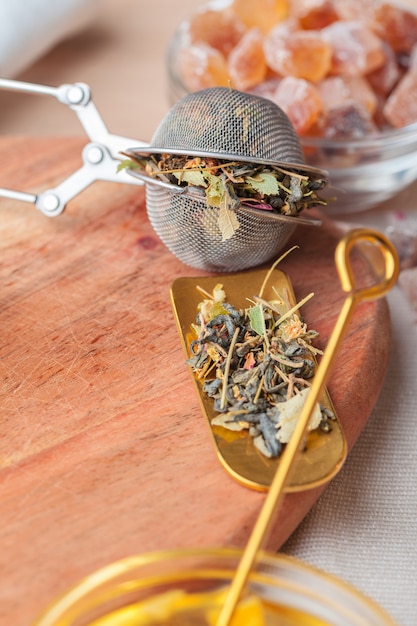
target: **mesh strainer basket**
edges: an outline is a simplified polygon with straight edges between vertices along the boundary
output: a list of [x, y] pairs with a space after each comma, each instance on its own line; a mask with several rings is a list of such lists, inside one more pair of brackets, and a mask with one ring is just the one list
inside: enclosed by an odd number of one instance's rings
[[[211, 88], [187, 95], [172, 107], [157, 129], [146, 152], [223, 158], [254, 163], [268, 162], [311, 173], [312, 168], [305, 166], [300, 142], [286, 114], [273, 102], [263, 98], [227, 88]], [[150, 183], [146, 185], [146, 194], [148, 217], [156, 233], [175, 256], [188, 265], [200, 269], [219, 272], [236, 271], [256, 266], [276, 258], [297, 225], [297, 217], [280, 220], [274, 220], [237, 209], [236, 214], [240, 225], [232, 237], [224, 241], [218, 226], [218, 208], [207, 206], [205, 196], [178, 194], [160, 185]], [[325, 173], [315, 169], [316, 174], [324, 179]], [[135, 152], [142, 155], [146, 150], [142, 147]]]

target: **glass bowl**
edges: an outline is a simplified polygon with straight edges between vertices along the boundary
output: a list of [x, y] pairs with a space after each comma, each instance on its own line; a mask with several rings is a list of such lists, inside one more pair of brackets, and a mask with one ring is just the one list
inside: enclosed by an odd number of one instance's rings
[[370, 209], [393, 197], [417, 179], [417, 122], [398, 130], [387, 131], [376, 137], [357, 140], [332, 140], [302, 136], [301, 141], [307, 163], [327, 170], [329, 174], [330, 186], [322, 196], [336, 196], [336, 200], [330, 200], [325, 210], [329, 215], [334, 215], [358, 212]]
[[[328, 171], [330, 183], [327, 189], [321, 191], [321, 196], [328, 200], [327, 207], [323, 208], [327, 214], [335, 216], [368, 210], [393, 197], [417, 179], [417, 122], [399, 129], [382, 131], [378, 135], [357, 139], [329, 139], [313, 136], [301, 136], [300, 140], [307, 164]], [[168, 46], [166, 57], [170, 103], [173, 104], [188, 93], [182, 77], [179, 65], [179, 53], [187, 33], [187, 19], [177, 28]], [[200, 6], [199, 10], [211, 9], [220, 10], [230, 4], [232, 0], [214, 0]], [[409, 6], [391, 0], [390, 4], [401, 6], [409, 11], [414, 10]]]
[[[214, 594], [229, 584], [241, 557], [241, 551], [233, 549], [207, 549], [169, 551], [130, 557], [114, 563], [90, 575], [56, 601], [38, 620], [34, 626], [143, 626], [153, 624], [190, 624], [204, 626], [205, 622], [199, 620], [196, 613], [203, 597], [207, 608], [207, 594]], [[250, 576], [249, 589], [253, 596], [260, 599], [267, 618], [265, 625], [296, 626], [395, 626], [393, 622], [385, 612], [370, 600], [343, 582], [308, 566], [289, 556], [262, 553], [257, 570]], [[149, 621], [144, 616], [143, 607], [148, 603], [148, 614], [156, 612], [155, 597], [171, 598], [183, 592], [187, 593], [188, 607], [180, 622]], [[259, 624], [259, 620], [249, 621], [239, 619], [239, 623]], [[141, 617], [138, 612], [138, 603], [143, 603]]]

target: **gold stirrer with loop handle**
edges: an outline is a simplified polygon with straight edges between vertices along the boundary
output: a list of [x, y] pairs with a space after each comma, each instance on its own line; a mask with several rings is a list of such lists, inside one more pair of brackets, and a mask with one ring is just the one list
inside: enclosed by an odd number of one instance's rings
[[[394, 247], [386, 237], [377, 231], [359, 228], [351, 231], [338, 243], [335, 253], [335, 262], [342, 289], [347, 295], [314, 378], [312, 385], [292, 436], [285, 449], [257, 520], [228, 591], [217, 622], [217, 626], [228, 626], [245, 587], [251, 571], [256, 565], [257, 555], [266, 543], [271, 525], [285, 493], [285, 488], [291, 474], [296, 457], [306, 434], [308, 424], [314, 409], [323, 391], [341, 343], [355, 309], [360, 302], [377, 299], [385, 295], [393, 286], [398, 278], [399, 270], [398, 256]], [[354, 246], [368, 243], [378, 248], [385, 264], [382, 278], [378, 277], [379, 281], [367, 287], [356, 287], [349, 255]]]

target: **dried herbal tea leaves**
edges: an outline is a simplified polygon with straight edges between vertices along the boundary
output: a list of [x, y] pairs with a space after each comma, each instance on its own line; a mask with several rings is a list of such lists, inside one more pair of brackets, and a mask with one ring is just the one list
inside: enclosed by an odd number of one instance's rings
[[[315, 355], [322, 352], [312, 344], [318, 333], [309, 329], [298, 315], [298, 310], [309, 296], [292, 308], [281, 294], [276, 294], [276, 299], [269, 301], [257, 296], [246, 310], [237, 310], [228, 302], [222, 285], [218, 283], [211, 294], [204, 292], [204, 299], [199, 303], [196, 321], [192, 328], [194, 338], [189, 345], [192, 356], [186, 361], [202, 384], [203, 392], [212, 398], [217, 415], [212, 421], [212, 426], [220, 426], [232, 431], [247, 431], [259, 451], [267, 457], [278, 458], [292, 434], [309, 390], [316, 368]], [[310, 420], [309, 430], [320, 428], [326, 432], [331, 430], [332, 411], [318, 404]]]
[[142, 157], [137, 156], [121, 163], [119, 168], [141, 168], [148, 177], [183, 187], [200, 189], [205, 196], [207, 206], [220, 209], [218, 223], [223, 240], [231, 238], [239, 226], [236, 210], [245, 206], [295, 217], [303, 210], [319, 205], [325, 205], [326, 201], [319, 196], [319, 191], [326, 185], [326, 181], [321, 179], [312, 179], [308, 175], [284, 169], [275, 165], [223, 160], [218, 158], [165, 154], [152, 154]]

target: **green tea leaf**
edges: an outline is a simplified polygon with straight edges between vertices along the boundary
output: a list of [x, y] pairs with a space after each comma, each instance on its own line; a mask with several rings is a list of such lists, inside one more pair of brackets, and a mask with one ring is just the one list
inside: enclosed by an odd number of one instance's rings
[[206, 187], [206, 182], [203, 173], [199, 170], [188, 170], [184, 169], [186, 170], [176, 171], [172, 173], [181, 181], [189, 183], [190, 185]]
[[116, 171], [119, 172], [125, 169], [136, 169], [140, 167], [140, 165], [138, 162], [131, 159], [125, 159], [118, 164], [117, 169]]
[[250, 326], [254, 332], [261, 336], [265, 336], [266, 331], [264, 314], [263, 309], [261, 304], [258, 304], [248, 309], [247, 313], [249, 318]]
[[218, 225], [222, 235], [222, 241], [225, 241], [233, 237], [234, 234], [240, 225], [236, 215], [234, 211], [230, 209], [223, 205], [219, 210]]
[[225, 191], [224, 184], [221, 178], [212, 174], [206, 174], [206, 178], [208, 182], [208, 186], [206, 190], [206, 200], [208, 206], [216, 207], [220, 207], [224, 201]]
[[246, 182], [256, 191], [257, 191], [263, 195], [277, 195], [279, 192], [279, 186], [276, 178], [273, 174], [267, 173], [261, 173], [255, 177], [247, 177]]

